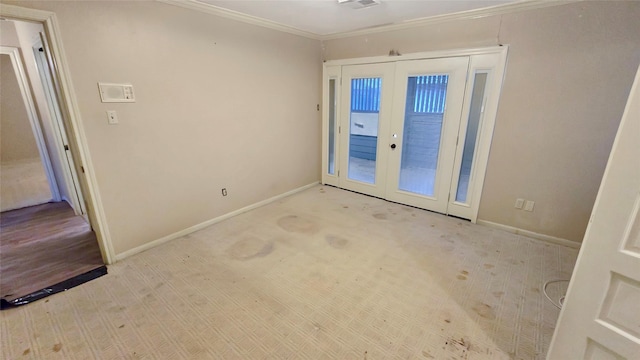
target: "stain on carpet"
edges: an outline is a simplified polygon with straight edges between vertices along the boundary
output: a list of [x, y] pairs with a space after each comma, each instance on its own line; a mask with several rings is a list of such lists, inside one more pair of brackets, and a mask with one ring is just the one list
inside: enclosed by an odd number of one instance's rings
[[373, 214], [373, 217], [379, 220], [383, 220], [387, 219], [387, 215], [384, 213], [377, 213]]
[[279, 226], [286, 231], [290, 232], [306, 234], [312, 234], [318, 231], [318, 226], [313, 222], [309, 220], [299, 217], [296, 215], [289, 215], [279, 219], [277, 222], [278, 226]]
[[330, 234], [325, 236], [325, 239], [330, 246], [337, 249], [341, 249], [345, 247], [348, 243], [348, 240], [342, 237], [335, 235]]
[[487, 319], [492, 320], [496, 318], [495, 312], [491, 306], [487, 304], [483, 303], [479, 303], [473, 307], [472, 310], [473, 310], [481, 317]]
[[232, 258], [238, 260], [248, 260], [253, 258], [266, 256], [273, 251], [273, 243], [265, 241], [256, 237], [247, 237], [238, 241], [227, 249], [227, 254]]

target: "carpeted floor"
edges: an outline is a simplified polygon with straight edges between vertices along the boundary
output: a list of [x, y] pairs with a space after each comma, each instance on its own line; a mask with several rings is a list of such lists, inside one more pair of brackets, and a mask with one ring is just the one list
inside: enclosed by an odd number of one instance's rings
[[109, 267], [109, 274], [71, 290], [22, 307], [0, 312], [1, 358], [100, 359], [456, 359], [544, 359], [559, 311], [540, 293], [544, 280], [569, 277], [578, 251], [471, 224], [464, 221], [328, 187], [318, 186], [126, 259]]
[[0, 211], [7, 211], [45, 203], [49, 202], [52, 198], [51, 192], [44, 168], [41, 159], [31, 159], [4, 163], [0, 164]]

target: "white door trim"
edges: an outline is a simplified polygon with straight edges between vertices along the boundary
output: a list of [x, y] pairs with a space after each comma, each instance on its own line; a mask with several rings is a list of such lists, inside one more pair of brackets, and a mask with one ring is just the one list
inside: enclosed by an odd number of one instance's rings
[[94, 169], [91, 159], [76, 97], [72, 84], [68, 64], [62, 43], [60, 30], [55, 13], [3, 4], [0, 7], [0, 16], [10, 19], [39, 22], [43, 24], [46, 39], [50, 47], [55, 76], [60, 84], [60, 96], [59, 101], [72, 148], [76, 150], [73, 154], [76, 165], [84, 168], [84, 173], [79, 177], [87, 203], [87, 209], [92, 228], [96, 233], [98, 242], [104, 262], [111, 265], [115, 260], [115, 255], [98, 187]]
[[16, 47], [0, 46], [0, 53], [9, 56], [17, 81], [20, 92], [36, 143], [40, 157], [49, 185], [53, 201], [62, 201], [51, 162], [47, 149], [35, 104], [34, 100], [31, 94], [30, 87], [23, 65], [23, 61], [18, 48]]
[[508, 49], [509, 45], [501, 45], [503, 46], [498, 46], [464, 49], [454, 49], [412, 53], [394, 56], [380, 56], [353, 58], [347, 59], [329, 60], [324, 63], [325, 66], [344, 65], [353, 65], [379, 63], [394, 62], [410, 60], [417, 60], [443, 58], [479, 55], [494, 53], [506, 53]]

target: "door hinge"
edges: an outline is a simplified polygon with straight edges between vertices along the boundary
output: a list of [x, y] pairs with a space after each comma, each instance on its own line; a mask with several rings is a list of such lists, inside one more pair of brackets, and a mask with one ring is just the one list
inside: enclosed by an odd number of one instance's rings
[[338, 178], [340, 176], [340, 172], [338, 169], [337, 174]]
[[456, 139], [456, 147], [458, 145], [459, 139], [459, 135]]
[[338, 132], [340, 135], [341, 131], [341, 126], [339, 126], [339, 130]]
[[80, 168], [83, 174], [85, 173], [85, 170], [83, 166], [80, 166]]
[[64, 146], [65, 151], [69, 151], [69, 147], [66, 143]]

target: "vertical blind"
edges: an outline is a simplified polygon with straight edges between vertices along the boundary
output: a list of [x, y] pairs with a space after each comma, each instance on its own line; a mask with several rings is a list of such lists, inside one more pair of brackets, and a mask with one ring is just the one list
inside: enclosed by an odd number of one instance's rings
[[[408, 90], [414, 87], [414, 101], [413, 108], [415, 113], [444, 113], [446, 98], [446, 92], [448, 81], [448, 75], [436, 75], [434, 76], [422, 76], [410, 77], [409, 80]], [[409, 97], [409, 93], [406, 95]]]
[[[430, 75], [428, 76], [416, 76], [408, 78], [408, 88], [407, 96], [408, 100], [412, 99], [413, 103], [413, 111], [417, 113], [444, 113], [446, 98], [446, 93], [448, 82], [448, 75]], [[382, 82], [382, 78], [357, 78], [351, 80], [351, 112], [379, 112], [380, 104], [380, 93]]]
[[352, 79], [351, 94], [351, 112], [379, 112], [380, 102], [380, 94], [382, 79], [380, 78], [359, 78], [355, 79]]

